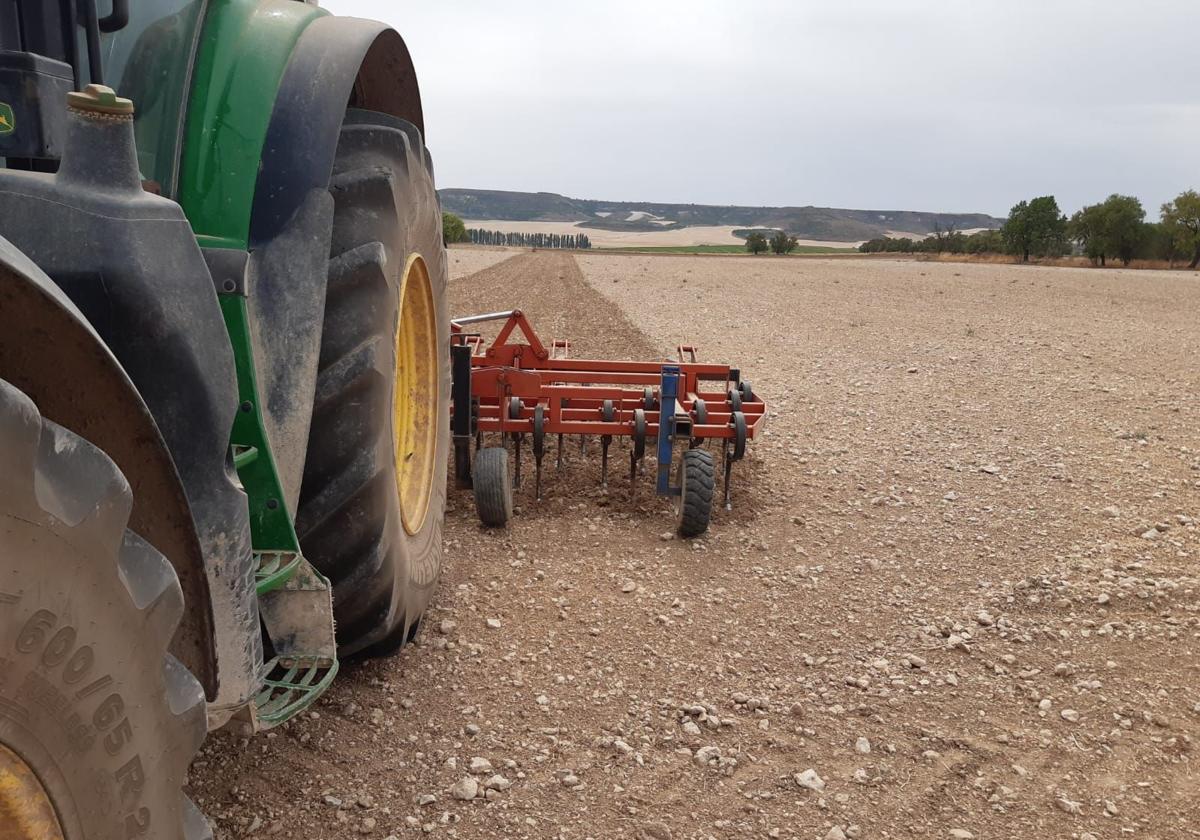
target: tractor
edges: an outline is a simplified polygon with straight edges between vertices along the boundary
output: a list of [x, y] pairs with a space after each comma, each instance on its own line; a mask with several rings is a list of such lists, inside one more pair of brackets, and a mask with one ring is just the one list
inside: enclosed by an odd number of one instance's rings
[[211, 837], [211, 828], [183, 790], [189, 763], [209, 731], [228, 726], [249, 733], [280, 725], [316, 702], [347, 658], [389, 655], [413, 637], [439, 578], [450, 431], [450, 354], [441, 217], [413, 63], [401, 35], [382, 23], [339, 17], [301, 0], [0, 0], [0, 631], [0, 836], [8, 840], [120, 840]]

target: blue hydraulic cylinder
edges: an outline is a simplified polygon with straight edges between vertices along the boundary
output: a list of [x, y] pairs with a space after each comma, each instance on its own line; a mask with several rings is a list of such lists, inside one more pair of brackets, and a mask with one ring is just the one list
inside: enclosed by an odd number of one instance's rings
[[677, 495], [681, 490], [677, 487], [672, 487], [670, 481], [675, 421], [675, 411], [678, 393], [678, 384], [681, 372], [679, 366], [663, 365], [661, 369], [659, 400], [659, 428], [657, 444], [658, 449], [657, 454], [658, 463], [656, 482], [656, 491], [658, 495]]

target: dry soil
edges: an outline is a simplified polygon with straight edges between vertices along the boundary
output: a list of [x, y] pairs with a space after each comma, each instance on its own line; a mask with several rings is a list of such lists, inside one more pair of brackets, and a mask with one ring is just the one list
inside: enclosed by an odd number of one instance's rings
[[1200, 278], [1193, 274], [847, 260], [603, 256], [543, 252], [516, 255], [451, 283], [454, 313], [521, 306], [547, 337], [570, 335], [578, 355], [663, 356], [682, 338], [699, 343], [703, 358], [736, 362], [772, 407], [768, 431], [737, 469], [733, 513], [718, 512], [706, 539], [673, 539], [670, 512], [644, 481], [634, 502], [623, 477], [599, 493], [596, 444], [585, 462], [573, 446], [563, 473], [548, 470], [545, 501], [535, 504], [528, 484], [518, 495], [519, 513], [506, 532], [479, 528], [468, 495], [451, 494], [442, 590], [416, 642], [391, 660], [352, 665], [311, 715], [248, 742], [224, 733], [211, 738], [193, 771], [194, 792], [224, 837], [336, 838], [406, 836], [572, 838], [1183, 838], [1200, 833], [1200, 782], [1194, 747], [1200, 724], [1200, 317]]

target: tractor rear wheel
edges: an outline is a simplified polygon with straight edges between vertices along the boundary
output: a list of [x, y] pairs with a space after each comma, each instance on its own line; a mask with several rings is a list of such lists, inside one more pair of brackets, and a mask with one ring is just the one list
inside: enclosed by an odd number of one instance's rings
[[91, 444], [40, 416], [32, 401], [9, 384], [0, 380], [0, 837], [16, 840], [95, 840], [141, 836], [185, 840], [212, 838], [205, 820], [182, 792], [187, 769], [206, 732], [205, 701], [202, 685], [166, 651], [183, 613], [183, 595], [173, 568], [154, 548], [125, 528], [133, 504], [129, 485], [110, 459]]
[[449, 326], [445, 296], [446, 272], [440, 213], [429, 157], [416, 126], [385, 114], [351, 109], [342, 127], [330, 188], [335, 204], [327, 289], [316, 394], [296, 525], [303, 553], [331, 581], [339, 649], [343, 655], [389, 653], [408, 639], [432, 597], [440, 573], [449, 434]]

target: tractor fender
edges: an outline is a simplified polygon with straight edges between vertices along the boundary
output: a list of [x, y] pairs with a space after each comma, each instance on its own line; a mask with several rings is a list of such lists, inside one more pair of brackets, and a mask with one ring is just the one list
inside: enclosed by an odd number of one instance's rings
[[209, 591], [200, 544], [181, 481], [159, 429], [132, 380], [87, 319], [54, 282], [11, 242], [0, 236], [0, 376], [30, 397], [45, 417], [73, 431], [105, 451], [115, 461], [132, 488], [134, 502], [129, 527], [169, 558], [181, 583], [187, 609], [169, 650], [200, 679], [210, 700], [216, 695], [217, 675]]
[[[71, 108], [62, 165], [55, 174], [0, 169], [0, 233], [39, 267], [77, 308], [122, 367], [153, 418], [159, 432], [182, 485], [200, 552], [198, 567], [209, 583], [207, 603], [191, 607], [212, 612], [208, 632], [216, 661], [216, 688], [208, 708], [215, 722], [249, 703], [260, 689], [264, 664], [247, 500], [233, 466], [229, 435], [239, 406], [232, 349], [211, 276], [189, 224], [178, 204], [142, 190], [134, 154], [132, 124], [99, 118]], [[76, 379], [57, 377], [67, 413], [86, 387], [84, 374], [75, 370]], [[51, 330], [32, 333], [28, 353], [48, 352], [58, 339]], [[76, 427], [68, 415], [47, 414], [88, 438], [88, 429]], [[157, 505], [158, 497], [141, 493], [138, 504]], [[115, 461], [124, 468], [125, 459], [110, 450]], [[178, 563], [165, 545], [154, 545]], [[90, 438], [107, 449], [111, 440]]]
[[263, 146], [252, 207], [249, 236], [251, 249], [275, 237], [311, 189], [327, 189], [340, 128], [347, 107], [383, 112], [415, 124], [424, 137], [422, 106], [415, 71], [401, 35], [383, 23], [355, 18], [325, 17], [312, 21], [300, 35], [288, 61], [278, 89]]
[[412, 60], [401, 36], [383, 23], [353, 18], [321, 17], [311, 21], [299, 37], [284, 70], [267, 127], [254, 194], [248, 234], [247, 306], [263, 419], [288, 509], [296, 513], [313, 405], [323, 319], [333, 203], [328, 190], [340, 130], [347, 107], [368, 109], [400, 117], [423, 129], [421, 101]]

